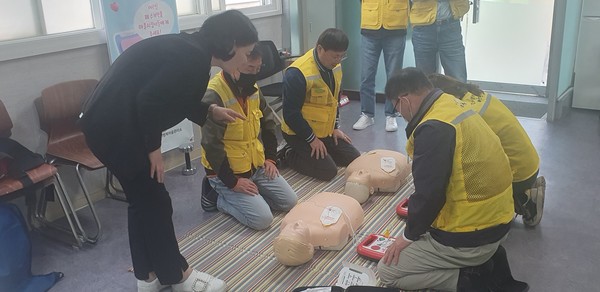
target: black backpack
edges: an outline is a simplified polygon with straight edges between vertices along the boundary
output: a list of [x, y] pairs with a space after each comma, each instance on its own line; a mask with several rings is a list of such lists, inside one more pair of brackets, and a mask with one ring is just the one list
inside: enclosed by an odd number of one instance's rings
[[4, 161], [7, 166], [6, 173], [9, 177], [20, 180], [24, 186], [27, 186], [33, 184], [27, 175], [26, 171], [33, 169], [41, 165], [45, 162], [43, 157], [39, 154], [33, 152], [28, 149], [19, 143], [9, 138], [0, 137], [0, 159]]

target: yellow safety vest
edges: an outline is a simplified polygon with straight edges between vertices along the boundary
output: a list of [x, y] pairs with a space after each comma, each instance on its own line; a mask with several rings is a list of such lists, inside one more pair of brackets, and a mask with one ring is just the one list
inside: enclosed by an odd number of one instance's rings
[[[305, 100], [301, 112], [303, 117], [308, 123], [312, 129], [316, 137], [321, 138], [333, 135], [336, 118], [338, 103], [338, 96], [341, 86], [342, 74], [341, 65], [338, 64], [333, 70], [335, 82], [335, 89], [333, 93], [322, 78], [313, 54], [314, 48], [306, 53], [290, 65], [290, 67], [297, 68], [301, 71], [306, 81]], [[295, 133], [283, 120], [282, 127], [282, 131], [289, 135], [295, 135]]]
[[388, 30], [407, 29], [408, 21], [408, 14], [409, 8], [408, 0], [363, 0], [361, 6], [361, 29], [377, 30], [383, 27]]
[[493, 96], [485, 93], [479, 96], [469, 93], [467, 93], [461, 100], [467, 103], [476, 112], [480, 114], [485, 121], [499, 138], [503, 148], [509, 159], [513, 175], [513, 182], [519, 182], [526, 180], [535, 174], [539, 168], [539, 156], [528, 135], [512, 112], [499, 100]]
[[[424, 0], [422, 1], [414, 1], [410, 10], [410, 21], [413, 26], [418, 26], [429, 25], [435, 22], [437, 13], [437, 8], [438, 0]], [[470, 7], [469, 0], [449, 0], [449, 2], [453, 18], [455, 20], [459, 19], [463, 16], [469, 11]]]
[[[221, 72], [211, 79], [208, 85], [208, 89], [212, 89], [218, 94], [226, 108], [232, 109], [245, 116], [245, 120], [237, 119], [233, 122], [226, 125], [226, 129], [223, 137], [224, 149], [231, 168], [235, 174], [244, 173], [249, 171], [253, 168], [257, 168], [263, 166], [265, 161], [264, 147], [259, 139], [260, 127], [260, 120], [263, 116], [260, 107], [260, 101], [258, 91], [251, 96], [247, 98], [248, 115], [245, 113], [228, 84]], [[205, 150], [202, 147], [202, 165], [209, 169], [213, 169], [206, 158]]]
[[[451, 175], [446, 192], [446, 202], [431, 227], [448, 232], [469, 232], [488, 228], [510, 222], [514, 214], [514, 209], [512, 193], [512, 178], [509, 162], [503, 150], [498, 138], [486, 124], [481, 117], [471, 110], [461, 101], [448, 94], [443, 94], [434, 103], [418, 124], [431, 120], [441, 121], [455, 128], [456, 132], [456, 142]], [[412, 159], [414, 152], [414, 130], [407, 143], [407, 153]]]

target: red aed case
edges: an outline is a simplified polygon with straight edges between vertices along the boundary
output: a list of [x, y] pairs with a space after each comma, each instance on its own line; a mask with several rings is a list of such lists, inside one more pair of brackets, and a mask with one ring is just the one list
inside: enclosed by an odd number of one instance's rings
[[390, 245], [395, 241], [395, 237], [386, 237], [380, 234], [370, 234], [358, 245], [357, 250], [358, 254], [368, 258], [372, 260], [378, 261], [384, 256], [385, 252]]
[[408, 215], [408, 207], [409, 197], [405, 198], [397, 205], [396, 209], [396, 213], [401, 217], [406, 218]]

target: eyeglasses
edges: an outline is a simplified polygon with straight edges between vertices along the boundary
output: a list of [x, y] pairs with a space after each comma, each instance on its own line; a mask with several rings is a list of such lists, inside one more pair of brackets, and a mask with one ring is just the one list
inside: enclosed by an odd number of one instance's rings
[[347, 53], [343, 53], [345, 54], [339, 55], [334, 56], [334, 59], [340, 62], [346, 59], [347, 57]]
[[394, 110], [396, 110], [398, 103], [399, 105], [400, 99], [401, 98], [396, 98], [396, 100], [394, 104]]
[[[404, 97], [405, 97], [409, 94], [401, 94], [403, 95], [398, 95], [394, 104], [394, 109], [395, 111], [398, 105], [399, 103], [401, 107], [401, 98]], [[400, 113], [400, 110], [399, 111]]]
[[337, 52], [332, 50], [326, 51], [320, 45], [317, 47], [326, 52], [326, 54], [335, 61], [340, 62], [346, 59], [347, 57], [347, 53], [345, 52]]

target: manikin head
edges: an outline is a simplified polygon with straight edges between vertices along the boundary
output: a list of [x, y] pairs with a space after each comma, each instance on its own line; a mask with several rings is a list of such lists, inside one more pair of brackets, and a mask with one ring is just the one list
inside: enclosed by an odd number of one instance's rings
[[310, 241], [310, 231], [307, 225], [306, 226], [302, 220], [286, 225], [281, 231], [280, 235], [276, 237], [273, 243], [273, 248], [274, 254], [278, 261], [287, 266], [296, 266], [301, 265], [311, 260], [314, 254], [314, 248]]
[[344, 190], [344, 194], [353, 198], [357, 200], [361, 204], [367, 201], [370, 195], [374, 194], [374, 188], [371, 184], [371, 175], [368, 170], [361, 169], [361, 170], [353, 172], [347, 179]]

